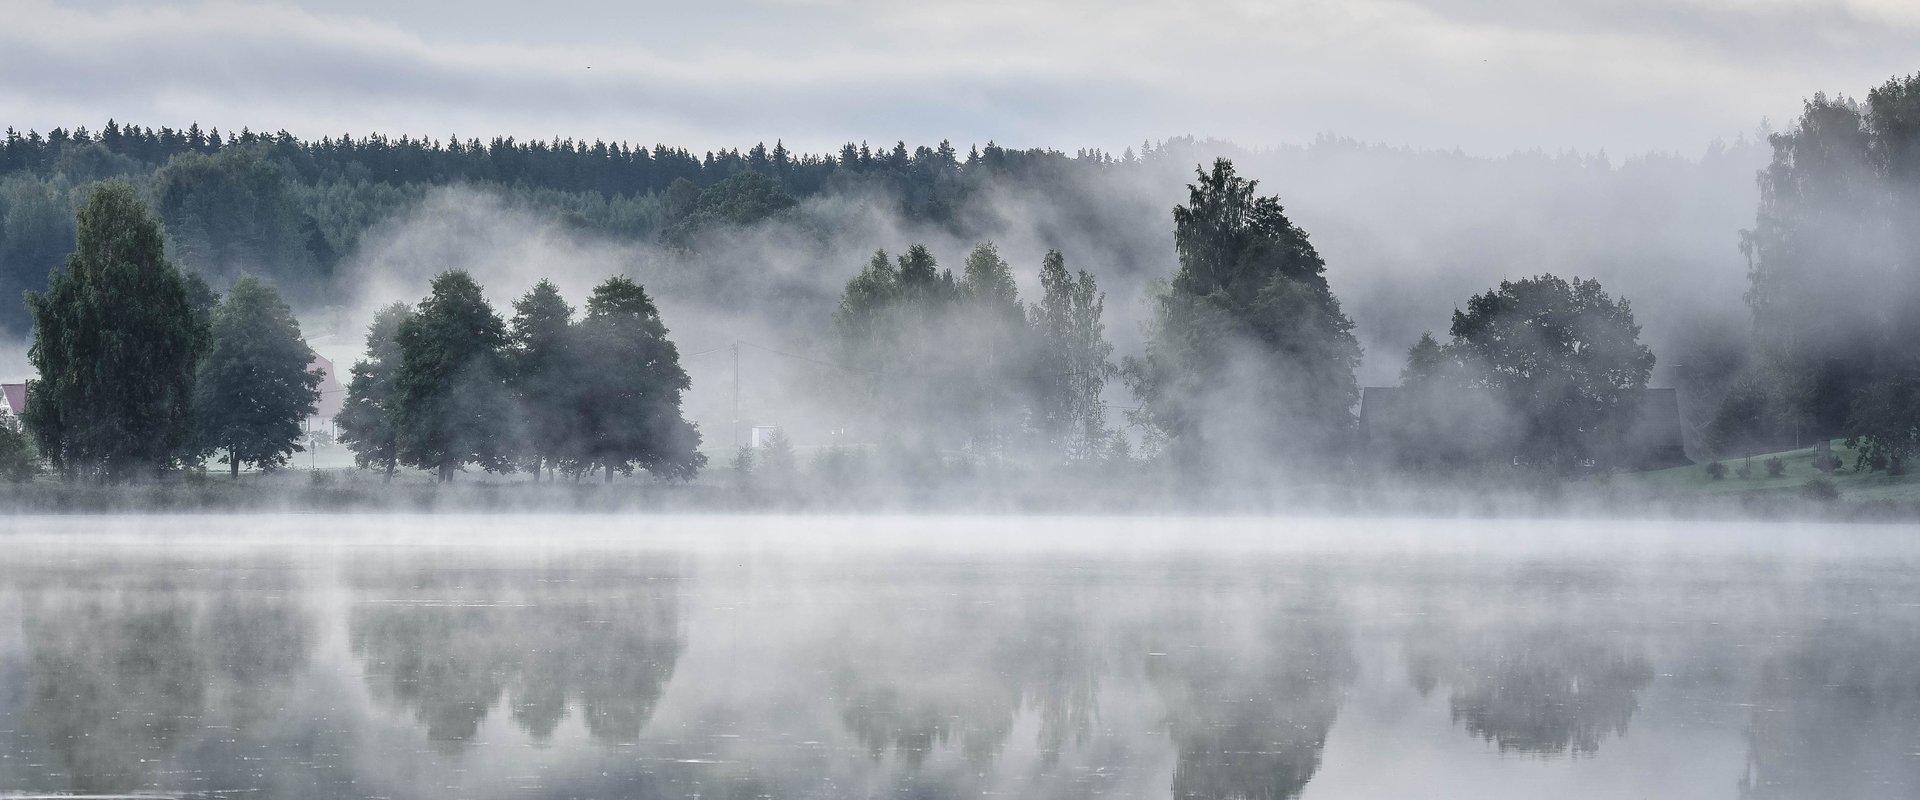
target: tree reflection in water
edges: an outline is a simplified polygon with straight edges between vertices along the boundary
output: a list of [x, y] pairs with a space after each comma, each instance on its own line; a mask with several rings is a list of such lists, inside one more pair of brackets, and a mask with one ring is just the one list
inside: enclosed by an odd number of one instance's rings
[[967, 559], [762, 557], [750, 564], [680, 557], [384, 552], [363, 556], [74, 558], [0, 560], [0, 791], [40, 793], [252, 793], [262, 796], [1026, 797], [1159, 797], [1250, 800], [1369, 793], [1369, 768], [1400, 759], [1446, 796], [1522, 797], [1539, 783], [1502, 784], [1505, 775], [1594, 775], [1596, 793], [1687, 771], [1691, 786], [1752, 799], [1920, 797], [1920, 579], [1910, 565], [1828, 571], [1761, 565], [1526, 564], [1438, 559], [975, 557]]
[[1321, 756], [1355, 666], [1338, 608], [1329, 604], [1323, 591], [1309, 588], [1274, 599], [1279, 607], [1191, 608], [1158, 623], [1146, 661], [1146, 675], [1167, 709], [1167, 726], [1177, 752], [1171, 796], [1199, 800], [1279, 800], [1298, 796], [1319, 768]]
[[27, 753], [46, 748], [45, 770], [37, 773], [0, 773], [0, 786], [80, 793], [120, 793], [164, 788], [175, 780], [165, 777], [184, 747], [202, 739], [211, 705], [220, 704], [231, 742], [265, 735], [261, 728], [270, 722], [291, 677], [306, 666], [312, 621], [281, 593], [288, 575], [275, 565], [235, 570], [221, 578], [206, 572], [144, 568], [79, 570], [55, 565], [18, 569], [9, 585], [22, 594], [21, 629], [26, 652], [19, 748]]
[[976, 773], [987, 770], [1002, 750], [1023, 713], [1038, 715], [1036, 742], [1043, 769], [1053, 767], [1067, 748], [1085, 742], [1096, 714], [1095, 699], [1104, 654], [1095, 650], [1098, 620], [1085, 594], [1060, 587], [1033, 589], [1008, 586], [999, 578], [978, 577], [945, 585], [928, 595], [915, 588], [885, 587], [872, 605], [872, 615], [848, 615], [822, 643], [821, 653], [843, 724], [872, 759], [894, 756], [908, 775], [918, 771], [933, 751], [953, 744]]
[[452, 751], [475, 736], [482, 720], [506, 698], [517, 726], [539, 741], [549, 738], [573, 708], [578, 710], [589, 734], [606, 742], [630, 742], [637, 738], [671, 677], [685, 640], [680, 629], [677, 578], [644, 569], [603, 569], [585, 564], [531, 568], [454, 569], [416, 568], [369, 562], [359, 565], [352, 579], [363, 598], [349, 617], [349, 640], [376, 695], [412, 711], [431, 740]]

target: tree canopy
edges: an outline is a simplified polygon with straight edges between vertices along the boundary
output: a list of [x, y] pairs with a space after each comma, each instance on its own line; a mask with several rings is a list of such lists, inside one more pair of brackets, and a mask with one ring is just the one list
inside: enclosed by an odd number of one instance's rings
[[389, 480], [398, 466], [398, 394], [397, 379], [403, 359], [399, 338], [401, 328], [412, 315], [412, 309], [403, 303], [393, 303], [377, 312], [366, 336], [366, 357], [353, 364], [342, 407], [335, 418], [341, 440], [354, 454], [356, 465], [361, 468], [379, 468]]
[[400, 365], [394, 380], [398, 457], [401, 463], [435, 472], [441, 480], [450, 480], [465, 464], [476, 464], [489, 471], [512, 471], [518, 435], [518, 420], [506, 382], [510, 374], [505, 354], [508, 341], [506, 326], [486, 300], [479, 285], [465, 271], [451, 270], [438, 275], [430, 284], [431, 293], [417, 305], [417, 311], [400, 324], [398, 334]]
[[573, 333], [578, 371], [572, 388], [579, 396], [575, 421], [576, 458], [583, 467], [604, 469], [609, 480], [613, 473], [629, 474], [636, 468], [665, 479], [689, 479], [707, 462], [698, 449], [701, 439], [698, 429], [681, 415], [681, 398], [691, 381], [680, 365], [678, 352], [650, 297], [640, 285], [617, 275], [597, 286], [587, 302], [585, 315]]
[[189, 284], [165, 257], [162, 230], [130, 184], [109, 182], [92, 191], [76, 217], [76, 243], [65, 269], [52, 275], [47, 292], [28, 296], [36, 333], [28, 358], [40, 376], [31, 388], [24, 418], [42, 454], [63, 472], [112, 480], [130, 479], [173, 464], [189, 455], [192, 421], [190, 412], [196, 365], [209, 335], [189, 296]]
[[1327, 285], [1324, 263], [1303, 232], [1286, 217], [1277, 197], [1257, 195], [1258, 182], [1237, 175], [1231, 162], [1221, 158], [1189, 185], [1189, 201], [1173, 210], [1179, 270], [1157, 300], [1145, 355], [1129, 363], [1128, 380], [1144, 404], [1144, 417], [1164, 435], [1172, 456], [1190, 472], [1209, 465], [1277, 463], [1273, 456], [1292, 446], [1322, 458], [1346, 441], [1358, 392], [1353, 372], [1362, 356], [1350, 323]]
[[213, 317], [210, 349], [200, 365], [193, 400], [197, 442], [202, 452], [223, 451], [231, 473], [237, 475], [243, 463], [265, 468], [283, 466], [291, 453], [302, 450], [303, 422], [316, 411], [322, 374], [308, 369], [315, 355], [303, 339], [298, 321], [276, 292], [258, 279], [247, 275], [234, 284]]
[[1650, 349], [1638, 341], [1639, 329], [1627, 300], [1611, 298], [1597, 281], [1543, 276], [1503, 282], [1497, 288], [1470, 298], [1465, 309], [1454, 311], [1448, 344], [1442, 345], [1425, 335], [1411, 350], [1402, 381], [1410, 388], [1435, 387], [1491, 391], [1504, 406], [1501, 420], [1515, 443], [1515, 456], [1524, 462], [1570, 470], [1590, 462], [1613, 463], [1621, 456], [1620, 445], [1628, 428], [1636, 421], [1640, 398], [1656, 360]]

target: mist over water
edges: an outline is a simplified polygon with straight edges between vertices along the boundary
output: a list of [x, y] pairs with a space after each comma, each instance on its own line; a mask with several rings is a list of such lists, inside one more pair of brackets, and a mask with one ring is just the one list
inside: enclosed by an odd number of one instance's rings
[[1138, 518], [451, 516], [20, 518], [8, 523], [0, 586], [0, 785], [14, 791], [300, 797], [728, 797], [1029, 796], [1212, 797], [1901, 797], [1920, 791], [1920, 547], [1905, 528], [1815, 525]]

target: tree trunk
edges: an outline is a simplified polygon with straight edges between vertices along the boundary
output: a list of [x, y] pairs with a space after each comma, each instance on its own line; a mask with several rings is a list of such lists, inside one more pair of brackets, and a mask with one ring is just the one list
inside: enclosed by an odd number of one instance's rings
[[237, 446], [231, 446], [229, 456], [231, 478], [237, 480], [239, 475], [239, 459], [237, 453]]

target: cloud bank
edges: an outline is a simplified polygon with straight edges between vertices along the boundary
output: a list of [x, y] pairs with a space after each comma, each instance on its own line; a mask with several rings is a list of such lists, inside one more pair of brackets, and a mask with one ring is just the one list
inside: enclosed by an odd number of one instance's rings
[[1785, 118], [1814, 89], [1863, 87], [1920, 67], [1920, 9], [1895, 0], [1821, 0], [1561, 2], [1418, 0], [1131, 2], [962, 2], [923, 4], [842, 0], [767, 0], [745, 3], [375, 3], [358, 0], [300, 5], [218, 2], [171, 6], [0, 0], [0, 118], [20, 128], [102, 123], [109, 116], [151, 124], [283, 127], [303, 135], [366, 131], [655, 140], [706, 148], [785, 138], [789, 145], [818, 151], [851, 139], [1110, 147], [1183, 134], [1230, 139], [1253, 148], [1302, 141], [1327, 130], [1365, 140], [1493, 153], [1536, 146], [1596, 151], [1688, 150], [1752, 127], [1762, 116]]

